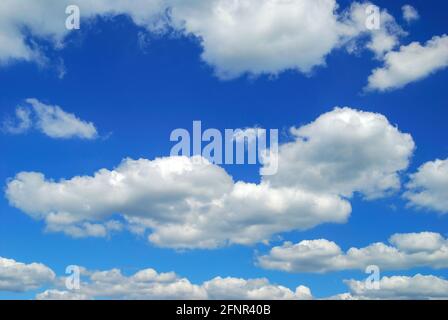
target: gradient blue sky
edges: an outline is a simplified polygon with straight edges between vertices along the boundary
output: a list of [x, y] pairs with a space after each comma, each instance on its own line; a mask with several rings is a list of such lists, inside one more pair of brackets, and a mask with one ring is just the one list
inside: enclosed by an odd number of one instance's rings
[[[448, 156], [447, 132], [448, 106], [448, 72], [442, 71], [400, 89], [389, 92], [362, 92], [372, 68], [382, 65], [367, 50], [352, 56], [342, 50], [336, 50], [327, 57], [327, 66], [316, 68], [310, 77], [296, 72], [285, 72], [275, 77], [262, 76], [254, 78], [242, 77], [224, 82], [214, 76], [212, 68], [200, 59], [201, 48], [193, 38], [148, 35], [149, 41], [143, 49], [138, 40], [139, 29], [127, 17], [121, 16], [110, 21], [102, 19], [69, 35], [66, 47], [62, 50], [46, 49], [53, 62], [44, 68], [28, 62], [18, 62], [0, 67], [0, 118], [8, 117], [25, 98], [33, 97], [47, 103], [60, 105], [63, 109], [95, 124], [102, 138], [91, 141], [75, 139], [62, 140], [52, 139], [34, 131], [21, 135], [0, 134], [0, 180], [5, 187], [7, 181], [21, 171], [38, 171], [56, 180], [77, 175], [90, 175], [101, 168], [114, 168], [125, 157], [153, 159], [158, 156], [168, 156], [172, 145], [168, 138], [174, 128], [191, 128], [193, 120], [201, 120], [204, 127], [221, 129], [257, 126], [283, 129], [308, 123], [337, 106], [347, 106], [383, 114], [403, 132], [412, 134], [417, 146], [408, 172], [414, 172], [423, 163]], [[45, 233], [43, 222], [36, 221], [9, 205], [3, 195], [0, 199], [0, 256], [28, 263], [37, 261], [49, 266], [59, 274], [64, 274], [66, 266], [74, 264], [100, 270], [118, 268], [128, 275], [147, 266], [160, 271], [174, 271], [197, 284], [219, 275], [248, 278], [267, 277], [272, 282], [294, 288], [300, 284], [310, 287], [317, 298], [348, 291], [341, 280], [349, 278], [361, 279], [366, 276], [360, 271], [331, 272], [326, 274], [291, 274], [260, 269], [254, 265], [255, 252], [267, 252], [270, 247], [262, 244], [251, 246], [234, 245], [220, 249], [179, 251], [157, 248], [145, 239], [124, 231], [105, 238], [74, 239], [59, 233]], [[343, 249], [365, 246], [373, 242], [385, 241], [394, 233], [432, 231], [447, 236], [448, 221], [446, 215], [409, 208], [399, 194], [375, 201], [365, 201], [356, 195], [351, 202], [354, 209], [347, 224], [324, 224], [307, 231], [282, 234], [283, 238], [295, 242], [305, 239], [325, 238], [337, 242]], [[424, 41], [447, 31], [448, 2], [444, 1], [411, 1], [420, 13], [420, 20], [405, 26], [409, 34], [402, 42]], [[259, 181], [258, 166], [226, 166], [235, 180]], [[375, 1], [378, 6], [386, 8], [401, 23], [401, 6], [409, 1]], [[383, 275], [412, 275], [419, 272], [448, 277], [448, 271], [419, 268], [397, 272], [384, 272]], [[0, 298], [32, 298], [36, 292], [0, 293]], [[67, 72], [63, 79], [58, 78], [55, 68], [59, 59], [63, 59]]]

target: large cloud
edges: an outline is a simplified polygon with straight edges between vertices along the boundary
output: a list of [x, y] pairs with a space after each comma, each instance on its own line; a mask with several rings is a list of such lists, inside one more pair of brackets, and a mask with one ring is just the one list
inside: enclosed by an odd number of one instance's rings
[[36, 289], [46, 284], [52, 283], [55, 279], [55, 275], [53, 271], [44, 265], [39, 263], [26, 264], [10, 259], [0, 257], [0, 292], [2, 291], [23, 292]]
[[70, 138], [95, 139], [98, 135], [97, 131], [93, 123], [84, 121], [80, 119], [73, 114], [65, 111], [60, 106], [47, 105], [34, 98], [26, 99], [27, 106], [17, 106], [16, 113], [17, 119], [13, 120], [9, 118], [4, 121], [3, 127], [4, 131], [13, 134], [19, 134], [24, 133], [33, 127], [50, 137], [55, 138]]
[[384, 66], [373, 70], [372, 74], [369, 76], [367, 89], [383, 91], [395, 89], [403, 87], [412, 82], [420, 80], [448, 66], [448, 35], [443, 35], [439, 37], [435, 36], [424, 45], [417, 42], [413, 42], [406, 46], [401, 46], [398, 51], [392, 51], [387, 53], [384, 58]]
[[349, 197], [355, 192], [359, 192], [370, 198], [380, 197], [387, 193], [400, 188], [399, 172], [407, 168], [415, 146], [411, 136], [401, 132], [394, 126], [381, 114], [360, 111], [348, 108], [337, 108], [330, 112], [326, 113], [310, 124], [297, 128], [292, 128], [291, 132], [294, 137], [294, 141], [280, 146], [278, 158], [279, 168], [277, 175], [265, 177], [273, 186], [301, 187], [310, 190], [324, 190], [328, 192]]
[[197, 1], [180, 1], [173, 9], [173, 18], [175, 25], [185, 29], [186, 33], [199, 37], [204, 50], [201, 57], [216, 69], [218, 76], [225, 78], [231, 78], [247, 72], [253, 74], [271, 73], [275, 74], [288, 69], [293, 69], [308, 73], [314, 66], [325, 64], [325, 57], [339, 42], [339, 27], [338, 17], [335, 12], [337, 5], [335, 0], [297, 0], [289, 1], [255, 0], [232, 1], [228, 0], [211, 0], [199, 5]]
[[84, 176], [56, 182], [47, 179], [40, 173], [27, 172], [19, 173], [16, 178], [8, 183], [6, 194], [11, 204], [19, 208], [34, 218], [45, 220], [49, 231], [61, 231], [74, 236], [105, 235], [110, 224], [116, 228], [117, 224], [109, 220], [113, 214], [122, 214], [132, 227], [148, 228], [152, 230], [149, 240], [161, 246], [183, 248], [193, 247], [212, 248], [229, 242], [247, 244], [269, 239], [274, 233], [290, 230], [309, 228], [322, 222], [345, 222], [350, 212], [350, 204], [334, 195], [313, 193], [293, 188], [272, 188], [267, 184], [250, 184], [242, 182], [234, 183], [231, 177], [220, 167], [210, 164], [204, 159], [180, 157], [169, 157], [153, 160], [125, 160], [113, 171], [102, 169], [92, 177]]
[[[136, 24], [145, 28], [151, 32], [172, 29], [178, 33], [197, 38], [203, 49], [202, 58], [215, 69], [217, 75], [222, 78], [232, 78], [244, 74], [277, 74], [286, 70], [295, 70], [307, 73], [317, 66], [324, 65], [326, 56], [334, 49], [342, 47], [350, 43], [350, 47], [361, 38], [371, 38], [364, 44], [378, 55], [390, 50], [395, 46], [402, 31], [393, 18], [384, 9], [381, 13], [381, 20], [383, 24], [379, 30], [370, 30], [365, 27], [369, 12], [365, 13], [369, 3], [355, 3], [345, 11], [338, 12], [338, 3], [334, 0], [218, 0], [202, 1], [184, 0], [128, 1], [112, 0], [79, 0], [75, 3], [80, 7], [82, 18], [87, 19], [102, 16], [128, 15]], [[4, 0], [0, 5], [0, 63], [6, 63], [16, 59], [33, 60], [45, 63], [45, 58], [40, 49], [28, 36], [49, 40], [57, 47], [61, 47], [68, 32], [65, 28], [65, 7], [72, 4], [69, 0], [58, 1], [44, 0], [38, 2], [30, 0], [24, 1]]]
[[186, 299], [190, 300], [201, 299], [267, 299], [271, 300], [282, 299], [312, 299], [311, 291], [307, 287], [299, 286], [294, 292], [283, 286], [272, 284], [265, 278], [255, 279], [227, 278], [217, 277], [200, 285], [192, 284], [188, 279], [179, 277], [175, 272], [159, 273], [152, 269], [144, 269], [130, 276], [125, 276], [117, 269], [104, 271], [91, 271], [83, 270], [84, 277], [79, 289], [70, 291], [60, 288], [52, 288], [37, 295], [36, 299], [45, 300], [116, 299], [130, 299], [137, 300], [160, 299]]
[[159, 246], [179, 248], [212, 248], [230, 243], [247, 244], [269, 240], [274, 234], [287, 231], [306, 229], [325, 222], [341, 223], [346, 221], [351, 211], [350, 204], [341, 195], [348, 196], [357, 191], [362, 192], [370, 197], [383, 195], [387, 191], [399, 188], [398, 171], [406, 167], [414, 146], [412, 139], [409, 135], [401, 133], [381, 115], [344, 108], [327, 113], [311, 124], [294, 130], [297, 134], [296, 141], [281, 147], [279, 155], [279, 173], [264, 179], [258, 184], [235, 182], [223, 169], [200, 158], [173, 157], [161, 158], [152, 161], [143, 159], [137, 160], [126, 159], [114, 170], [101, 169], [93, 176], [83, 176], [57, 182], [46, 179], [43, 174], [34, 172], [21, 172], [7, 184], [6, 195], [12, 205], [37, 219], [45, 220], [48, 231], [61, 231], [73, 236], [106, 236], [109, 231], [120, 230], [123, 225], [112, 216], [122, 215], [132, 230], [143, 232], [150, 229], [149, 240]]
[[382, 270], [408, 269], [418, 267], [430, 267], [438, 269], [448, 267], [448, 240], [438, 233], [424, 232], [420, 233], [395, 234], [388, 240], [392, 245], [381, 243], [375, 243], [363, 248], [350, 248], [345, 254], [336, 243], [324, 239], [314, 240], [305, 240], [295, 244], [287, 242], [281, 246], [272, 248], [268, 254], [258, 257], [258, 265], [264, 268], [280, 270], [290, 272], [324, 272], [357, 269], [363, 270], [370, 265], [377, 265]]
[[442, 160], [437, 159], [437, 160], [423, 164], [418, 170], [418, 171], [410, 176], [410, 181], [406, 186], [408, 190], [404, 193], [404, 197], [409, 200], [409, 205], [435, 211], [442, 213], [448, 213], [448, 159]]

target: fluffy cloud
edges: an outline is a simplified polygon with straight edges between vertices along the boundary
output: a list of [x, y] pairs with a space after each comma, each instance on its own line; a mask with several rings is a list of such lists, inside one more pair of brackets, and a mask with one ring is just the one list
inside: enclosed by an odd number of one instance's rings
[[[151, 268], [140, 270], [129, 276], [123, 275], [119, 269], [114, 269], [103, 271], [93, 271], [80, 267], [81, 275], [80, 289], [69, 290], [65, 288], [65, 277], [57, 278], [51, 269], [40, 263], [23, 264], [10, 259], [0, 258], [0, 292], [24, 292], [38, 289], [48, 284], [50, 288], [36, 295], [37, 300], [81, 300], [104, 299], [139, 300], [182, 299], [192, 300], [201, 299], [270, 300], [305, 300], [314, 299], [309, 287], [298, 286], [294, 291], [281, 285], [274, 284], [265, 278], [251, 279], [228, 277], [217, 277], [196, 285], [186, 278], [181, 277], [174, 272], [160, 273]], [[435, 276], [418, 274], [412, 277], [399, 276], [383, 277], [380, 281], [380, 290], [373, 290], [366, 288], [365, 281], [345, 280], [344, 282], [349, 288], [350, 293], [345, 293], [333, 296], [327, 299], [448, 299], [448, 281]], [[407, 246], [408, 239], [399, 239]]]
[[[308, 74], [314, 67], [325, 65], [325, 58], [333, 50], [350, 44], [350, 48], [363, 45], [379, 56], [390, 50], [398, 43], [398, 37], [404, 33], [394, 19], [386, 10], [379, 11], [382, 24], [380, 30], [371, 30], [365, 27], [369, 14], [370, 2], [362, 3], [355, 2], [346, 10], [337, 14], [338, 5], [335, 0], [294, 0], [290, 1], [274, 0], [244, 0], [240, 1], [218, 0], [209, 1], [205, 4], [197, 5], [197, 1], [180, 1], [173, 6], [172, 21], [177, 28], [200, 39], [203, 48], [202, 59], [213, 67], [220, 78], [233, 78], [246, 73], [255, 75], [264, 74], [277, 74], [286, 70], [294, 70]], [[359, 41], [367, 37], [368, 41]]]
[[332, 111], [324, 114], [310, 124], [297, 128], [290, 129], [295, 141], [280, 146], [278, 158], [279, 169], [276, 175], [265, 177], [274, 186], [299, 187], [314, 191], [318, 190], [350, 197], [355, 192], [360, 192], [368, 198], [379, 197], [400, 188], [399, 172], [407, 168], [415, 146], [411, 136], [401, 132], [394, 126], [381, 114], [360, 111], [348, 108], [337, 108]]
[[207, 292], [209, 299], [227, 299], [234, 300], [238, 299], [255, 300], [309, 300], [313, 298], [310, 290], [308, 287], [302, 286], [297, 287], [294, 292], [287, 288], [282, 286], [270, 284], [268, 280], [264, 278], [247, 280], [239, 278], [225, 278], [217, 277], [210, 281], [205, 282], [203, 286]]
[[[202, 59], [213, 67], [218, 76], [225, 79], [237, 77], [243, 74], [276, 74], [288, 70], [294, 70], [308, 74], [314, 67], [325, 65], [325, 58], [333, 50], [367, 37], [371, 39], [365, 45], [377, 54], [381, 54], [395, 47], [401, 30], [393, 18], [384, 9], [381, 13], [382, 28], [373, 31], [366, 28], [365, 22], [368, 17], [366, 10], [370, 3], [354, 3], [349, 9], [338, 12], [337, 0], [213, 0], [200, 2], [192, 0], [159, 0], [153, 1], [137, 0], [132, 2], [99, 0], [78, 0], [77, 4], [84, 19], [92, 19], [98, 16], [116, 16], [122, 14], [128, 15], [134, 23], [145, 28], [150, 32], [172, 30], [179, 34], [196, 37], [203, 49]], [[36, 2], [31, 0], [18, 2], [13, 0], [4, 0], [0, 6], [0, 63], [6, 63], [18, 59], [45, 63], [45, 57], [36, 43], [28, 40], [30, 36], [49, 41], [57, 47], [61, 47], [68, 32], [65, 27], [65, 8], [72, 2], [63, 0], [57, 2], [46, 0]], [[23, 25], [29, 33], [23, 32]]]
[[383, 277], [380, 281], [380, 290], [374, 290], [366, 288], [365, 281], [347, 280], [345, 282], [349, 287], [351, 294], [343, 294], [332, 298], [337, 299], [391, 299], [417, 299], [421, 300], [432, 299], [448, 299], [448, 280], [431, 275], [424, 275], [418, 274], [412, 277], [406, 276], [401, 276]]
[[46, 284], [51, 283], [55, 280], [55, 275], [53, 271], [44, 265], [39, 263], [24, 264], [11, 259], [8, 259], [0, 257], [0, 292], [3, 291], [22, 292], [36, 289]]
[[124, 276], [118, 268], [113, 270], [91, 272], [84, 269], [84, 280], [80, 285], [80, 290], [68, 291], [56, 288], [49, 289], [35, 296], [40, 300], [70, 300], [103, 299], [130, 299], [134, 300], [165, 299], [186, 299], [190, 300], [203, 299], [267, 299], [271, 300], [282, 299], [312, 299], [311, 291], [307, 287], [299, 286], [294, 292], [283, 286], [271, 284], [266, 278], [257, 279], [225, 278], [217, 277], [200, 285], [196, 285], [172, 272], [166, 273], [159, 273], [152, 269], [144, 269], [130, 276]]
[[16, 116], [17, 118], [15, 122], [10, 119], [5, 120], [3, 127], [6, 132], [13, 134], [20, 134], [25, 132], [34, 127], [46, 135], [53, 138], [70, 138], [93, 139], [99, 136], [93, 123], [84, 121], [80, 119], [71, 113], [67, 113], [58, 106], [47, 105], [33, 98], [26, 100], [28, 107], [20, 106], [16, 108]]
[[395, 89], [403, 87], [412, 82], [420, 80], [448, 66], [448, 35], [443, 35], [439, 37], [437, 35], [423, 45], [417, 42], [413, 42], [406, 46], [401, 46], [399, 50], [388, 52], [384, 57], [384, 66], [373, 70], [372, 74], [369, 76], [367, 89], [383, 91]]
[[218, 76], [222, 78], [234, 78], [244, 73], [259, 74], [275, 74], [288, 69], [301, 71], [307, 73], [314, 67], [325, 63], [325, 56], [339, 44], [339, 26], [338, 17], [335, 12], [337, 7], [336, 0], [295, 0], [291, 1], [255, 0], [236, 1], [222, 0], [214, 0], [199, 4], [195, 1], [180, 1], [174, 6], [172, 16], [174, 23], [179, 29], [183, 28], [185, 33], [194, 35], [200, 39], [203, 50], [202, 59], [214, 67]]
[[272, 284], [265, 278], [255, 279], [227, 278], [217, 277], [200, 285], [192, 284], [188, 279], [180, 277], [175, 272], [159, 273], [153, 269], [143, 269], [130, 276], [124, 276], [118, 268], [104, 271], [91, 271], [80, 267], [81, 277], [80, 289], [70, 290], [65, 289], [65, 277], [57, 278], [54, 272], [45, 265], [38, 263], [24, 264], [13, 260], [0, 257], [0, 292], [24, 292], [34, 290], [49, 284], [51, 288], [39, 294], [35, 298], [42, 300], [76, 300], [99, 299], [136, 299], [140, 300], [149, 299], [249, 299], [313, 299], [309, 288], [299, 285], [294, 292], [283, 286]]
[[121, 214], [131, 226], [150, 229], [149, 241], [161, 246], [183, 248], [195, 247], [210, 248], [222, 245], [228, 242], [246, 244], [267, 240], [275, 233], [290, 230], [309, 228], [322, 222], [345, 222], [350, 212], [350, 204], [334, 195], [313, 193], [293, 188], [272, 188], [267, 183], [255, 184], [234, 181], [223, 169], [200, 158], [169, 157], [152, 160], [125, 160], [113, 171], [102, 169], [93, 176], [76, 177], [58, 182], [48, 180], [40, 173], [27, 172], [19, 173], [16, 178], [8, 183], [6, 194], [11, 204], [37, 219], [45, 220], [50, 231], [62, 231], [73, 236], [73, 230], [79, 235], [90, 235], [84, 226], [86, 222], [102, 235], [113, 214]]
[[383, 270], [407, 269], [417, 267], [448, 268], [448, 240], [437, 233], [423, 232], [421, 233], [395, 234], [388, 240], [392, 245], [381, 243], [375, 243], [363, 248], [350, 248], [345, 254], [336, 243], [324, 239], [314, 240], [305, 240], [295, 244], [287, 242], [280, 246], [272, 248], [268, 254], [258, 257], [258, 265], [267, 269], [273, 269], [291, 272], [324, 272], [357, 269], [363, 270], [370, 265], [377, 265]]
[[409, 205], [435, 211], [442, 213], [448, 213], [448, 159], [442, 160], [437, 159], [437, 160], [423, 164], [418, 170], [418, 171], [410, 176], [410, 181], [406, 186], [408, 190], [404, 193], [404, 197], [409, 201]]
[[402, 7], [403, 19], [407, 21], [408, 23], [419, 19], [419, 14], [418, 12], [413, 6], [409, 5], [405, 5]]
[[401, 133], [381, 115], [343, 108], [325, 114], [310, 124], [294, 130], [296, 140], [281, 147], [279, 153], [279, 173], [275, 176], [267, 176], [257, 184], [234, 181], [223, 169], [201, 158], [171, 157], [156, 159], [152, 161], [144, 159], [136, 160], [126, 159], [114, 170], [101, 169], [92, 176], [76, 177], [55, 182], [36, 172], [22, 172], [7, 183], [6, 196], [11, 204], [36, 219], [45, 220], [48, 231], [59, 231], [76, 237], [85, 236], [105, 236], [111, 231], [119, 231], [123, 224], [112, 219], [113, 215], [121, 215], [129, 229], [143, 233], [150, 230], [149, 240], [157, 246], [179, 248], [212, 248], [229, 244], [251, 244], [262, 241], [268, 241], [274, 234], [289, 231], [306, 229], [325, 222], [342, 223], [346, 221], [351, 211], [350, 203], [341, 196], [348, 196], [357, 191], [369, 197], [376, 197], [399, 188], [398, 171], [406, 167], [414, 146], [412, 139], [409, 135]]

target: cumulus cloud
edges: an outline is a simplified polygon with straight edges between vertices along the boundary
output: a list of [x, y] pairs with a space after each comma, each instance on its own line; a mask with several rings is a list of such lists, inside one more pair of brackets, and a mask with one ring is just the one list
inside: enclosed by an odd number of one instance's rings
[[33, 127], [52, 138], [70, 138], [95, 139], [98, 135], [97, 131], [93, 123], [84, 121], [74, 115], [63, 110], [58, 106], [49, 105], [45, 104], [34, 98], [26, 99], [27, 106], [19, 106], [16, 110], [16, 121], [9, 119], [5, 120], [3, 127], [6, 132], [13, 134], [19, 134], [24, 133]]
[[88, 296], [84, 294], [79, 294], [73, 291], [66, 291], [55, 289], [48, 289], [43, 292], [36, 295], [36, 300], [62, 300], [66, 301], [71, 300], [90, 300], [92, 299]]
[[258, 257], [257, 264], [263, 268], [279, 270], [290, 272], [316, 272], [321, 273], [335, 271], [358, 269], [363, 270], [370, 265], [377, 265], [383, 270], [400, 270], [418, 267], [430, 267], [438, 269], [448, 267], [448, 240], [438, 233], [422, 232], [420, 233], [394, 234], [389, 240], [391, 246], [380, 242], [361, 248], [351, 248], [345, 252], [335, 243], [324, 239], [312, 240], [304, 240], [296, 244], [287, 241], [281, 246], [273, 247], [268, 254]]
[[[134, 23], [145, 28], [150, 32], [165, 32], [173, 29], [177, 34], [196, 38], [203, 49], [201, 56], [204, 61], [213, 67], [217, 76], [224, 79], [234, 78], [244, 74], [258, 75], [263, 74], [277, 74], [287, 70], [293, 70], [309, 74], [315, 67], [325, 65], [326, 56], [334, 50], [367, 37], [366, 47], [380, 55], [396, 46], [401, 30], [393, 18], [385, 9], [381, 11], [382, 27], [378, 30], [367, 29], [365, 22], [368, 17], [366, 10], [370, 3], [355, 3], [346, 10], [339, 10], [337, 0], [213, 0], [200, 2], [192, 0], [158, 0], [154, 1], [138, 0], [132, 2], [99, 0], [80, 0], [76, 2], [80, 8], [83, 19], [92, 19], [99, 16], [111, 17], [124, 14], [130, 17]], [[38, 2], [5, 0], [0, 6], [0, 40], [5, 45], [0, 45], [0, 63], [7, 63], [13, 60], [44, 61], [43, 54], [37, 45], [31, 45], [28, 36], [46, 40], [61, 48], [69, 31], [65, 29], [65, 7], [72, 3], [67, 0], [57, 1], [44, 0]], [[23, 32], [23, 25], [29, 33]]]
[[[229, 277], [224, 278], [219, 276], [199, 284], [194, 284], [188, 279], [180, 276], [173, 272], [160, 273], [150, 268], [140, 270], [129, 276], [125, 275], [118, 269], [95, 271], [81, 268], [81, 280], [79, 289], [69, 290], [65, 288], [65, 278], [61, 277], [55, 281], [52, 273], [52, 284], [50, 288], [36, 295], [37, 300], [84, 300], [107, 299], [130, 300], [158, 300], [162, 299], [173, 300], [196, 300], [200, 299], [219, 300], [309, 300], [314, 298], [309, 288], [301, 285], [292, 290], [286, 287], [271, 283], [267, 278], [248, 279]], [[365, 287], [365, 281], [349, 280], [343, 281], [349, 287], [349, 292], [336, 295], [326, 299], [360, 300], [365, 299], [446, 299], [448, 295], [448, 281], [435, 276], [418, 274], [412, 277], [402, 276], [383, 277], [380, 281], [380, 289], [376, 291]], [[35, 285], [26, 290], [36, 289]]]
[[408, 22], [408, 23], [419, 19], [420, 17], [418, 11], [412, 6], [408, 4], [406, 6], [405, 4], [402, 8], [403, 19]]
[[226, 278], [218, 277], [204, 283], [203, 287], [204, 287], [210, 299], [221, 299], [234, 300], [238, 299], [253, 300], [309, 300], [313, 298], [310, 289], [304, 286], [298, 286], [294, 292], [288, 288], [281, 286], [271, 284], [266, 278], [244, 280], [246, 279], [226, 277]]
[[53, 271], [44, 265], [39, 263], [26, 264], [10, 259], [0, 257], [0, 292], [4, 291], [13, 292], [23, 292], [36, 289], [46, 284], [52, 283], [55, 279], [55, 275]]
[[92, 271], [84, 270], [84, 276], [79, 290], [68, 291], [61, 288], [52, 288], [39, 294], [35, 297], [40, 300], [76, 300], [99, 299], [155, 300], [162, 299], [186, 299], [190, 300], [205, 299], [236, 299], [241, 300], [266, 299], [270, 300], [285, 299], [296, 300], [313, 299], [309, 288], [302, 286], [297, 287], [294, 292], [283, 286], [272, 284], [265, 278], [256, 279], [226, 278], [218, 277], [198, 285], [191, 283], [188, 279], [180, 277], [175, 272], [159, 273], [153, 269], [144, 269], [130, 276], [124, 276], [118, 268], [105, 271]]
[[443, 214], [448, 213], [448, 159], [442, 160], [437, 159], [437, 160], [425, 163], [415, 173], [410, 176], [410, 181], [406, 186], [408, 190], [404, 193], [404, 197], [409, 201], [409, 205], [416, 207], [435, 211]]
[[399, 172], [408, 167], [410, 158], [415, 147], [412, 137], [408, 134], [402, 133], [381, 114], [361, 111], [348, 108], [335, 108], [333, 111], [323, 114], [310, 124], [291, 129], [294, 141], [280, 146], [278, 157], [278, 174], [264, 177], [274, 186], [299, 187], [314, 191], [318, 190], [350, 197], [357, 191], [368, 198], [374, 198], [383, 196], [389, 192], [398, 190], [400, 186]]
[[[175, 300], [179, 299], [186, 300], [208, 299], [213, 300], [306, 300], [313, 299], [313, 295], [308, 287], [301, 285], [292, 290], [286, 287], [272, 283], [266, 278], [247, 279], [231, 277], [217, 277], [199, 284], [194, 284], [188, 279], [180, 276], [173, 272], [162, 273], [150, 268], [140, 270], [131, 275], [124, 275], [120, 269], [112, 269], [103, 271], [89, 270], [80, 266], [81, 281], [79, 289], [68, 290], [65, 286], [66, 282], [66, 277], [56, 277], [55, 273], [48, 267], [39, 263], [24, 264], [13, 260], [0, 257], [0, 292], [24, 292], [33, 291], [48, 285], [46, 290], [37, 294], [35, 299], [42, 300], [83, 300], [106, 299], [131, 300]], [[383, 277], [380, 281], [380, 290], [373, 290], [366, 288], [365, 281], [349, 280], [343, 281], [349, 288], [349, 292], [333, 296], [326, 299], [446, 299], [448, 295], [448, 281], [435, 276], [418, 274], [412, 277], [401, 276]], [[406, 243], [411, 239], [401, 239]]]
[[172, 18], [175, 26], [199, 38], [203, 48], [202, 59], [213, 66], [218, 76], [222, 78], [234, 78], [244, 73], [257, 74], [276, 74], [285, 70], [296, 70], [307, 73], [314, 67], [325, 63], [325, 56], [339, 44], [339, 26], [338, 17], [335, 12], [337, 7], [335, 0], [298, 0], [288, 1], [256, 0], [242, 1], [214, 0], [200, 5], [195, 1], [180, 1], [174, 6]]
[[128, 224], [152, 230], [148, 240], [160, 246], [183, 248], [197, 247], [202, 248], [210, 248], [230, 243], [248, 244], [269, 239], [273, 234], [287, 230], [304, 229], [325, 222], [345, 222], [350, 212], [350, 204], [334, 195], [313, 193], [293, 188], [272, 188], [267, 183], [255, 184], [236, 182], [220, 167], [210, 164], [204, 159], [181, 157], [169, 157], [152, 160], [124, 160], [115, 170], [102, 169], [93, 176], [76, 177], [58, 182], [47, 180], [41, 173], [25, 172], [19, 173], [16, 178], [8, 183], [6, 194], [11, 204], [37, 219], [44, 219], [48, 229], [72, 234], [72, 228], [76, 228], [76, 232], [81, 236], [87, 222], [97, 225], [99, 230], [105, 230], [101, 225], [110, 223], [110, 217], [115, 214], [122, 214]]
[[344, 197], [360, 191], [368, 197], [378, 197], [400, 187], [398, 172], [406, 167], [414, 146], [411, 136], [398, 131], [382, 115], [345, 108], [337, 108], [308, 125], [291, 130], [296, 134], [296, 140], [281, 147], [279, 153], [279, 171], [277, 175], [263, 177], [258, 184], [235, 181], [221, 168], [201, 158], [169, 157], [152, 160], [139, 160], [125, 159], [115, 170], [101, 169], [92, 176], [81, 176], [56, 182], [37, 172], [21, 172], [7, 183], [6, 196], [11, 205], [20, 209], [32, 217], [46, 222], [48, 231], [58, 231], [74, 236], [105, 236], [111, 231], [121, 230], [123, 223], [111, 219], [115, 215], [121, 215], [128, 229], [142, 233], [149, 230], [148, 240], [159, 246], [177, 248], [213, 248], [229, 244], [251, 244], [268, 240], [275, 234], [288, 231], [308, 229], [322, 223], [344, 223], [352, 210], [350, 204]]
[[51, 288], [36, 295], [38, 300], [77, 300], [100, 299], [131, 299], [136, 300], [159, 299], [264, 299], [272, 300], [281, 299], [313, 299], [310, 289], [304, 286], [298, 286], [294, 292], [283, 286], [272, 284], [266, 278], [252, 279], [247, 279], [227, 277], [228, 278], [217, 277], [198, 285], [191, 283], [187, 278], [183, 278], [172, 272], [160, 273], [151, 268], [140, 270], [131, 276], [124, 276], [119, 268], [103, 271], [94, 271], [81, 267], [81, 281], [79, 289], [69, 290], [65, 288], [65, 277], [58, 278], [50, 268], [40, 263], [23, 264], [14, 260], [0, 257], [0, 292], [24, 292], [38, 289], [46, 285]]
[[373, 90], [384, 91], [396, 89], [403, 87], [410, 83], [423, 79], [434, 73], [447, 67], [448, 65], [448, 35], [435, 36], [423, 45], [418, 42], [413, 42], [405, 46], [401, 46], [398, 51], [390, 51], [384, 57], [384, 66], [374, 70], [368, 79], [367, 90]]
[[439, 299], [448, 299], [448, 281], [442, 278], [431, 275], [424, 275], [418, 274], [412, 277], [406, 276], [394, 276], [381, 278], [379, 283], [380, 289], [376, 290], [368, 289], [365, 284], [365, 281], [347, 280], [345, 282], [348, 286], [350, 290], [350, 294], [343, 294], [332, 298], [335, 299], [382, 299], [411, 299], [416, 300]]

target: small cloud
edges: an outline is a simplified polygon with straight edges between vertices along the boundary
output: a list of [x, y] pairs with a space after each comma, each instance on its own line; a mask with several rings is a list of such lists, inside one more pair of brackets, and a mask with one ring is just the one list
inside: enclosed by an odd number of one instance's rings
[[63, 79], [65, 76], [67, 72], [67, 70], [64, 62], [61, 58], [55, 67], [57, 75], [59, 79]]
[[16, 119], [9, 118], [4, 121], [2, 127], [2, 131], [12, 134], [21, 134], [26, 132], [30, 129], [32, 125], [31, 114], [31, 110], [23, 107], [17, 107], [15, 113]]
[[402, 8], [403, 19], [407, 22], [409, 23], [413, 21], [418, 20], [420, 17], [418, 12], [413, 6], [409, 5], [404, 5]]
[[147, 53], [150, 45], [151, 40], [148, 32], [144, 31], [139, 31], [137, 35], [137, 41], [138, 45], [143, 52], [143, 53]]
[[423, 44], [417, 42], [413, 42], [406, 46], [402, 46], [396, 51], [390, 51], [383, 57], [384, 65], [374, 70], [368, 79], [367, 91], [371, 90], [386, 91], [402, 88], [410, 83], [423, 79], [438, 71], [448, 67], [448, 35], [445, 34], [441, 36], [435, 36], [430, 40]]
[[71, 138], [90, 139], [94, 139], [98, 137], [98, 133], [93, 123], [79, 119], [76, 115], [67, 112], [57, 105], [47, 105], [34, 98], [30, 98], [26, 100], [28, 106], [17, 106], [15, 113], [16, 119], [6, 119], [3, 124], [3, 131], [13, 134], [22, 134], [34, 128], [52, 138], [62, 138], [66, 139]]

